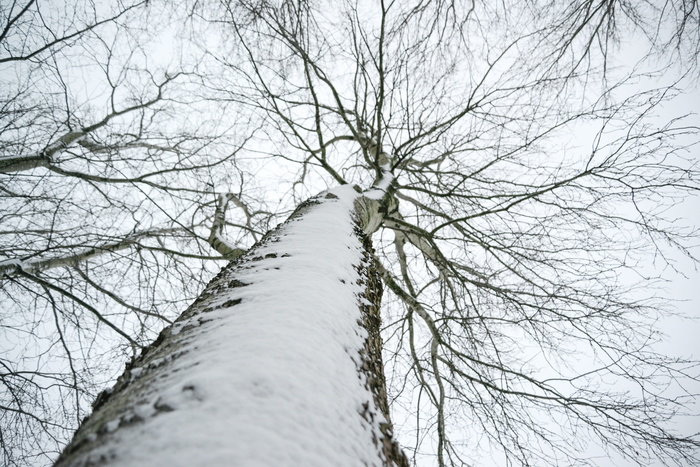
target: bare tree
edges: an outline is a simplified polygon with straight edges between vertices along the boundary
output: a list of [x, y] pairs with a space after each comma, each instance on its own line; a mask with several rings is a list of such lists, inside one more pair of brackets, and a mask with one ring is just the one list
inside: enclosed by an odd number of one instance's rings
[[147, 7], [147, 2], [119, 3], [26, 1], [3, 5], [0, 65], [2, 77], [0, 111], [0, 250], [2, 351], [0, 355], [0, 440], [2, 465], [32, 464], [54, 458], [87, 412], [90, 403], [123, 363], [177, 316], [185, 303], [197, 296], [224, 257], [236, 257], [240, 252], [220, 241], [226, 207], [218, 198], [229, 200], [229, 222], [240, 222], [243, 237], [257, 237], [259, 227], [266, 231], [268, 214], [248, 211], [244, 204], [249, 194], [220, 192], [242, 176], [234, 162], [238, 151], [249, 136], [203, 115], [196, 101], [182, 92], [197, 77], [174, 61], [157, 63], [147, 44], [159, 32], [152, 26], [168, 18]]
[[[652, 292], [653, 279], [630, 281], [651, 254], [673, 266], [671, 250], [689, 255], [697, 232], [674, 223], [667, 209], [698, 190], [697, 162], [686, 151], [697, 143], [698, 126], [686, 117], [664, 122], [654, 115], [696, 77], [699, 14], [697, 2], [581, 1], [564, 2], [379, 2], [196, 2], [183, 8], [181, 37], [187, 40], [188, 65], [171, 74], [120, 65], [122, 84], [139, 90], [140, 99], [117, 100], [89, 122], [52, 134], [43, 144], [3, 163], [10, 181], [40, 175], [29, 188], [7, 190], [14, 196], [31, 192], [32, 211], [2, 209], [7, 219], [31, 219], [41, 227], [11, 225], [13, 242], [7, 240], [6, 282], [30, 291], [17, 300], [18, 310], [61, 310], [64, 302], [93, 314], [101, 324], [90, 331], [96, 337], [105, 326], [136, 348], [149, 339], [147, 319], [174, 318], [177, 309], [209, 275], [208, 258], [237, 256], [275, 221], [307, 197], [337, 185], [357, 186], [372, 207], [356, 214], [366, 233], [375, 232], [376, 268], [385, 286], [383, 313], [389, 401], [408, 417], [398, 427], [414, 462], [431, 453], [439, 465], [480, 464], [482, 452], [500, 451], [509, 465], [574, 465], [595, 463], [586, 452], [589, 441], [641, 464], [697, 462], [698, 438], [672, 431], [672, 419], [698, 396], [684, 385], [698, 381], [696, 362], [654, 353], [655, 323], [667, 310]], [[125, 407], [118, 417], [107, 421], [99, 410], [78, 434], [68, 453], [109, 442], [113, 420], [121, 430], [135, 429]], [[98, 192], [110, 203], [89, 203], [95, 217], [110, 224], [83, 237], [54, 220], [59, 207], [82, 217], [81, 202]], [[146, 278], [128, 287], [132, 303], [105, 285], [112, 270], [121, 281], [133, 273], [114, 258], [123, 258]], [[56, 191], [43, 177], [68, 177], [97, 190], [74, 199]], [[115, 301], [136, 313], [118, 321], [102, 314], [100, 300]], [[52, 242], [20, 254], [21, 233], [34, 230]], [[70, 167], [72, 161], [107, 164], [93, 155], [107, 152], [122, 158], [92, 171]], [[152, 137], [162, 114], [178, 129], [171, 140]], [[114, 407], [133, 379], [126, 373], [105, 407]], [[237, 226], [228, 225], [223, 212], [233, 201], [241, 218]], [[184, 118], [183, 107], [197, 110], [212, 127]], [[198, 280], [189, 280], [190, 262], [171, 258], [194, 255]], [[201, 140], [184, 129], [193, 124], [212, 139]], [[31, 315], [13, 328], [28, 329], [41, 319]], [[138, 196], [120, 190], [101, 194], [115, 185], [134, 187]], [[144, 211], [149, 220], [120, 220]], [[379, 201], [370, 195], [380, 184], [384, 194]], [[136, 361], [147, 364], [155, 346]], [[573, 133], [590, 142], [571, 141]], [[169, 416], [156, 409], [149, 416]], [[57, 164], [54, 156], [71, 155]], [[222, 175], [234, 169], [237, 179]], [[237, 189], [214, 189], [232, 183]]]

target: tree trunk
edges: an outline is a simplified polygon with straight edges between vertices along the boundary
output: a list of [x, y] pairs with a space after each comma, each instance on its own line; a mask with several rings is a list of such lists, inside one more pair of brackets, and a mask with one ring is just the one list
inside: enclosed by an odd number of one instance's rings
[[380, 317], [381, 284], [373, 265], [371, 244], [355, 212], [359, 195], [345, 185], [302, 204], [293, 215], [241, 258], [225, 267], [183, 315], [129, 365], [112, 390], [102, 394], [95, 403], [93, 414], [85, 420], [55, 465], [59, 466], [118, 465], [344, 466], [385, 465], [408, 466], [408, 461], [392, 439], [381, 356]]

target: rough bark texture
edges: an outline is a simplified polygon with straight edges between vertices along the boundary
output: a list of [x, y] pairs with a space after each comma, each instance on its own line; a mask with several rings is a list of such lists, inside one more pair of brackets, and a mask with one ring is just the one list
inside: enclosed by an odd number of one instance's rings
[[[175, 364], [183, 355], [208, 346], [205, 338], [193, 331], [212, 320], [210, 311], [231, 307], [234, 314], [241, 299], [222, 302], [218, 299], [223, 291], [249, 286], [236, 278], [236, 272], [253, 264], [267, 260], [273, 255], [262, 256], [256, 252], [268, 242], [274, 242], [279, 227], [267, 235], [243, 257], [231, 263], [216, 276], [197, 299], [178, 319], [173, 325], [163, 330], [155, 341], [130, 363], [112, 389], [102, 392], [93, 405], [93, 414], [86, 419], [54, 465], [64, 467], [108, 465], [117, 454], [94, 454], [96, 447], [114, 443], [113, 435], [121, 429], [131, 425], [143, 423], [149, 418], [177, 410], [166, 398], [160, 398], [153, 388], [158, 386], [158, 382], [172, 378], [173, 372], [188, 370]], [[364, 292], [358, 299], [361, 315], [358, 325], [365, 329], [367, 337], [360, 355], [361, 362], [356, 362], [358, 375], [372, 395], [374, 404], [366, 403], [358, 413], [371, 426], [376, 419], [383, 420], [379, 425], [379, 433], [372, 434], [374, 445], [381, 454], [377, 465], [405, 467], [410, 464], [393, 438], [388, 407], [381, 354], [382, 344], [380, 333], [380, 303], [382, 292], [381, 282], [373, 265], [371, 239], [357, 226], [354, 233], [362, 240], [364, 247], [364, 260], [357, 267]], [[310, 200], [300, 206], [287, 222], [302, 216], [320, 201]], [[198, 398], [198, 388], [183, 386], [181, 396], [194, 400]], [[154, 465], [158, 463], [157, 453], [153, 453]], [[382, 414], [374, 413], [378, 409]]]
[[[361, 355], [362, 359], [361, 370], [366, 376], [366, 383], [374, 398], [375, 405], [381, 410], [387, 422], [379, 425], [383, 436], [380, 441], [382, 453], [387, 461], [387, 465], [401, 467], [409, 467], [410, 463], [396, 440], [393, 439], [393, 426], [391, 422], [382, 354], [383, 342], [381, 335], [381, 312], [380, 307], [383, 290], [382, 282], [376, 267], [371, 238], [358, 229], [357, 234], [363, 240], [365, 261], [361, 267], [366, 269], [360, 273], [366, 280], [362, 297], [367, 301], [361, 301], [362, 320], [361, 325], [368, 333]], [[362, 417], [371, 417], [372, 413], [366, 412]]]

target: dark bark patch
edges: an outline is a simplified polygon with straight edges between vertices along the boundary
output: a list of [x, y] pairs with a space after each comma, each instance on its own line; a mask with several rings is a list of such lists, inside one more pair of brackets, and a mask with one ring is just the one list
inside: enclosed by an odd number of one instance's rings
[[[213, 306], [208, 307], [201, 310], [202, 313], [207, 313], [224, 308], [232, 307], [241, 303], [242, 299], [239, 298], [235, 299], [231, 299], [219, 305]], [[198, 318], [198, 323], [203, 324], [212, 321], [211, 319]], [[182, 329], [184, 331], [187, 327], [187, 326]]]
[[244, 287], [249, 285], [251, 284], [245, 283], [237, 279], [232, 279], [234, 280], [229, 281], [228, 286], [230, 288]]
[[144, 421], [144, 418], [142, 416], [132, 413], [125, 415], [122, 419], [120, 426], [125, 426], [134, 424], [139, 423]]
[[162, 399], [158, 398], [154, 404], [155, 405], [153, 405], [157, 412], [171, 412], [175, 410], [173, 406], [166, 402], [162, 401]]
[[232, 299], [227, 301], [222, 304], [219, 308], [223, 308], [232, 307], [241, 303], [242, 301], [242, 299], [238, 298], [236, 299]]
[[[367, 332], [367, 337], [360, 352], [361, 361], [358, 368], [364, 376], [366, 386], [373, 396], [374, 406], [384, 417], [387, 423], [380, 423], [381, 439], [373, 439], [375, 445], [382, 451], [386, 466], [399, 467], [409, 467], [410, 463], [397, 442], [393, 438], [392, 426], [389, 411], [382, 355], [383, 342], [380, 334], [381, 326], [380, 304], [383, 291], [382, 283], [374, 263], [373, 250], [370, 237], [357, 228], [355, 233], [362, 240], [364, 249], [362, 264], [356, 267], [360, 277], [357, 283], [364, 290], [358, 298], [361, 315], [359, 323]], [[373, 423], [377, 414], [371, 407], [369, 401], [363, 404], [360, 414], [368, 422]]]

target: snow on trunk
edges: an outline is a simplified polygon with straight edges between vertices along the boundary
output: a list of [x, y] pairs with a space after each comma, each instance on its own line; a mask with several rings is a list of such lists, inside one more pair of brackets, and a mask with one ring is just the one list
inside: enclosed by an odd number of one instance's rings
[[273, 231], [241, 259], [224, 268], [189, 309], [128, 367], [112, 390], [96, 400], [94, 413], [86, 419], [55, 465], [166, 466], [217, 465], [246, 466], [340, 466], [409, 465], [391, 437], [379, 338], [379, 303], [382, 288], [371, 266], [370, 242], [354, 221], [354, 205], [359, 195], [345, 185], [303, 204], [289, 220]]

